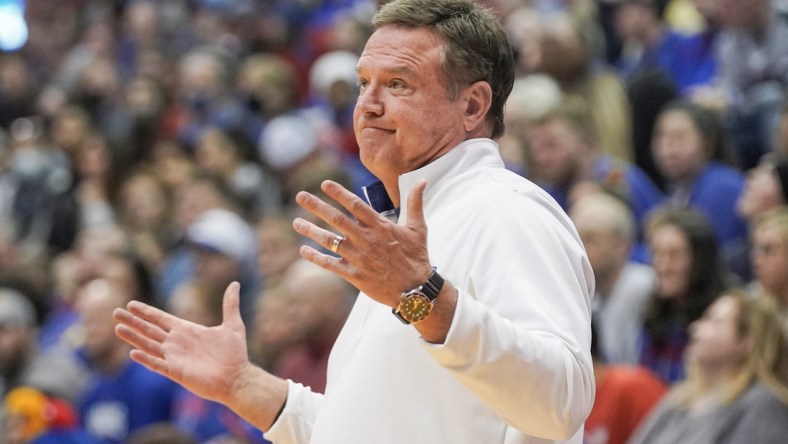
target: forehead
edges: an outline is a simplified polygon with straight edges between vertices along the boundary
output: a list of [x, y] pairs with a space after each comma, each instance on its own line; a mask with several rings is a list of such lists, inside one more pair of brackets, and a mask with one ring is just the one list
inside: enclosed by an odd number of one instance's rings
[[358, 66], [360, 71], [371, 69], [382, 69], [390, 71], [412, 72], [416, 73], [438, 69], [442, 57], [444, 44], [442, 39], [436, 32], [426, 28], [411, 28], [389, 25], [376, 30], [369, 39], [360, 57]]
[[686, 235], [683, 230], [674, 224], [670, 223], [663, 223], [652, 228], [649, 238], [654, 247], [668, 245], [676, 247], [680, 247], [689, 248], [689, 242]]

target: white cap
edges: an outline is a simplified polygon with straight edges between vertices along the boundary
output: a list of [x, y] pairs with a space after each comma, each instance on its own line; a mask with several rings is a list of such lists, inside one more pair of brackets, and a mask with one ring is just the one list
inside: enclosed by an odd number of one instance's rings
[[14, 289], [5, 287], [0, 289], [0, 326], [19, 326], [32, 327], [36, 325], [36, 314], [34, 306], [26, 296]]
[[240, 261], [255, 260], [257, 246], [255, 234], [249, 225], [233, 212], [223, 209], [214, 209], [207, 211], [201, 215], [189, 227], [187, 231], [187, 239], [191, 244], [204, 249], [226, 255]]
[[340, 50], [326, 53], [317, 58], [313, 63], [310, 70], [310, 89], [312, 93], [325, 97], [333, 84], [338, 81], [345, 81], [351, 85], [355, 85], [358, 79], [356, 70], [359, 58], [356, 54], [348, 51], [338, 51]]
[[285, 115], [276, 117], [267, 123], [261, 135], [259, 147], [260, 156], [270, 167], [276, 170], [283, 170], [292, 167], [315, 151], [317, 144], [317, 136], [316, 131], [310, 122], [305, 118], [294, 115]]

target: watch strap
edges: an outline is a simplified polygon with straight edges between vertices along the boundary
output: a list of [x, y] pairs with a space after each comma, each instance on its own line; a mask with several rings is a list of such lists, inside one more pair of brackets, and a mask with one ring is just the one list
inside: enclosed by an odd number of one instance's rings
[[443, 277], [434, 270], [430, 276], [427, 281], [423, 283], [421, 287], [421, 291], [433, 302], [437, 297], [441, 290], [443, 286], [445, 281]]

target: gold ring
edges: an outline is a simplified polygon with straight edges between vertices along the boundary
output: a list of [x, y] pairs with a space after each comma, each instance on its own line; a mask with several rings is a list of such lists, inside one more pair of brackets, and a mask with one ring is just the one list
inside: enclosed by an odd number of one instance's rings
[[330, 247], [330, 251], [333, 253], [337, 253], [337, 251], [341, 243], [345, 238], [344, 236], [336, 235], [334, 238]]

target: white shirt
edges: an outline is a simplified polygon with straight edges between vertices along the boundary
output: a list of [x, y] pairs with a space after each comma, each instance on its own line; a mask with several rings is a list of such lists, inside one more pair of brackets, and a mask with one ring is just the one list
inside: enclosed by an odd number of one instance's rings
[[635, 364], [639, 363], [640, 347], [638, 341], [643, 325], [644, 311], [656, 284], [656, 276], [651, 266], [633, 262], [628, 262], [622, 269], [610, 294], [595, 297], [593, 307], [593, 314], [598, 324], [598, 333], [600, 341], [600, 346], [604, 359], [609, 363]]
[[[458, 289], [459, 299], [446, 343], [437, 346], [423, 340], [413, 326], [406, 326], [393, 316], [390, 309], [361, 293], [330, 355], [325, 397], [291, 381], [285, 408], [265, 437], [276, 443], [359, 444], [419, 443], [486, 444], [582, 443], [582, 425], [592, 406], [595, 392], [590, 353], [590, 302], [594, 287], [593, 275], [580, 240], [570, 220], [552, 198], [534, 184], [504, 168], [496, 143], [488, 139], [468, 140], [427, 166], [399, 177], [400, 196], [407, 196], [420, 179], [428, 180], [424, 203], [430, 258], [439, 273]], [[407, 221], [407, 202], [402, 202], [399, 223]]]

